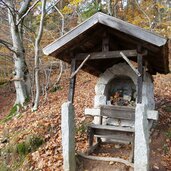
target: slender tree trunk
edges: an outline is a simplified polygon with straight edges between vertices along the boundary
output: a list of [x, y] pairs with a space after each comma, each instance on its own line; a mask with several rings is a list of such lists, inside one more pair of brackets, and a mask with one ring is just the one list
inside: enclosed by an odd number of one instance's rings
[[40, 68], [39, 64], [40, 48], [40, 41], [42, 37], [43, 31], [43, 27], [45, 14], [45, 10], [46, 0], [42, 0], [42, 10], [40, 22], [38, 34], [35, 42], [35, 82], [36, 90], [36, 94], [34, 102], [34, 105], [32, 110], [35, 111], [38, 109], [39, 102], [40, 96], [40, 89], [39, 74], [39, 68], [40, 70], [39, 66]]
[[107, 12], [109, 15], [113, 15], [112, 14], [111, 1], [112, 0], [107, 0]]

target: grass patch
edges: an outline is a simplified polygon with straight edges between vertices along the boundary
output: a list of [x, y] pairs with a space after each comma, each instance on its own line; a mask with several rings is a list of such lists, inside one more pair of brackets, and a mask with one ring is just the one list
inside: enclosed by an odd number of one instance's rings
[[86, 133], [87, 129], [87, 126], [88, 124], [84, 122], [82, 122], [76, 129], [76, 133], [82, 133], [80, 134]]
[[62, 88], [60, 85], [57, 85], [53, 86], [50, 90], [51, 94], [52, 93], [63, 89]]
[[169, 112], [171, 112], [171, 106], [167, 106], [163, 107], [164, 111]]
[[40, 136], [35, 135], [31, 135], [24, 139], [26, 140], [21, 142], [15, 143], [15, 142], [7, 144], [5, 148], [1, 149], [0, 154], [0, 158], [2, 162], [0, 162], [0, 171], [17, 171], [22, 165], [25, 159], [27, 159], [28, 154], [31, 152], [35, 151], [44, 143], [44, 139]]
[[25, 142], [22, 142], [16, 145], [16, 152], [21, 156], [25, 156], [26, 155], [31, 151], [30, 146], [29, 144]]
[[10, 112], [3, 120], [3, 122], [6, 122], [10, 120], [15, 116], [17, 115], [19, 110], [21, 107], [22, 106], [17, 104], [15, 105], [11, 108]]

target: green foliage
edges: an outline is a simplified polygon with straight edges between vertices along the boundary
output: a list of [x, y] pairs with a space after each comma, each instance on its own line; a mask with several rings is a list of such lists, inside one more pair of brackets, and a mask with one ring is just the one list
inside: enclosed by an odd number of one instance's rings
[[[15, 144], [13, 143], [15, 142], [7, 144], [4, 148], [0, 150], [0, 155], [3, 160], [3, 162], [0, 161], [0, 171], [5, 171], [18, 170], [18, 169], [22, 164], [29, 153], [34, 151], [38, 149], [44, 142], [44, 140], [42, 137], [35, 135], [31, 135], [26, 138], [25, 141], [19, 142]], [[12, 169], [10, 170], [9, 168], [8, 170], [8, 166]]]
[[86, 132], [87, 130], [87, 123], [83, 122], [76, 128], [76, 133], [78, 133], [82, 134]]
[[171, 112], [171, 106], [165, 106], [163, 109], [167, 112]]
[[11, 108], [10, 112], [3, 120], [3, 122], [6, 122], [10, 120], [15, 116], [17, 115], [19, 110], [21, 107], [21, 105], [17, 104], [15, 105]]
[[60, 85], [56, 85], [54, 86], [50, 89], [50, 92], [55, 92], [63, 89], [62, 88]]
[[165, 134], [167, 138], [171, 139], [171, 130], [168, 130]]
[[30, 148], [29, 144], [25, 142], [22, 142], [16, 145], [16, 150], [19, 155], [24, 156], [30, 152]]
[[90, 17], [94, 14], [99, 11], [101, 11], [101, 6], [97, 3], [89, 3], [86, 7], [86, 8], [80, 10], [82, 11], [81, 18], [84, 20]]
[[169, 151], [169, 148], [167, 144], [164, 144], [163, 147], [163, 152], [165, 156]]
[[35, 136], [31, 136], [29, 140], [30, 147], [32, 151], [34, 151], [41, 146], [44, 142], [44, 140], [40, 137], [33, 135]]
[[27, 137], [26, 141], [24, 141], [20, 143], [19, 142], [16, 146], [16, 151], [19, 155], [24, 156], [31, 152], [35, 151], [35, 150], [41, 146], [44, 142], [43, 138], [39, 137], [41, 136], [32, 135], [28, 137]]

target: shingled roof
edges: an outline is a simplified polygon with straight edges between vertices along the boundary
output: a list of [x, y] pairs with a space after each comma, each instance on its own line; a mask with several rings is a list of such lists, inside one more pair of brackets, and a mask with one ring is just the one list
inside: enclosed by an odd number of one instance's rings
[[[109, 42], [109, 51], [113, 51], [132, 50], [137, 49], [137, 45], [141, 45], [144, 50], [145, 48], [148, 52], [146, 56], [143, 57], [147, 60], [150, 67], [150, 71], [153, 75], [157, 72], [166, 74], [169, 72], [168, 53], [168, 42], [167, 38], [165, 38], [154, 33], [141, 28], [121, 20], [105, 14], [98, 12], [90, 18], [79, 25], [64, 35], [47, 46], [43, 50], [44, 54], [48, 55], [53, 56], [69, 63], [71, 63], [72, 54], [76, 55], [81, 53], [85, 53], [90, 54], [93, 52], [102, 52], [102, 41], [104, 33], [108, 33], [110, 41]], [[112, 65], [123, 61], [123, 58], [111, 59], [104, 59], [88, 60], [84, 66], [83, 69], [91, 74], [98, 73], [97, 75], [105, 71], [107, 68], [112, 66]], [[131, 60], [136, 61], [136, 57], [132, 57]]]

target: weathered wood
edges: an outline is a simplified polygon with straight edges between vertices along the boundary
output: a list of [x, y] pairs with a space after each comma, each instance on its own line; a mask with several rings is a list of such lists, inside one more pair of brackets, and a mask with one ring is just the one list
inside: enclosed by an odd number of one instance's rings
[[88, 55], [80, 65], [74, 73], [72, 73], [70, 78], [73, 78], [78, 72], [82, 67], [86, 61], [90, 58], [90, 55]]
[[[68, 100], [69, 101], [73, 103], [74, 98], [75, 86], [76, 76], [75, 76], [71, 78], [70, 81], [69, 89]], [[74, 58], [72, 58], [71, 67], [71, 74], [75, 72], [76, 68], [76, 59]]]
[[[119, 53], [122, 51], [106, 51], [108, 52], [104, 51], [106, 52], [101, 52], [85, 53], [80, 53], [76, 55], [76, 59], [79, 60], [83, 60], [87, 57], [86, 56], [90, 54], [90, 56], [91, 56], [89, 60], [102, 59], [118, 58], [122, 58], [122, 55]], [[136, 57], [137, 55], [137, 51], [135, 50], [122, 50], [123, 53], [128, 57]]]
[[141, 47], [138, 47], [138, 54], [137, 59], [138, 67], [138, 71], [140, 74], [140, 76], [138, 76], [137, 85], [138, 85], [137, 94], [137, 103], [142, 103], [142, 93], [143, 79], [143, 61], [141, 51]]
[[126, 127], [115, 126], [107, 125], [102, 125], [92, 124], [88, 126], [95, 130], [96, 133], [96, 129], [99, 130], [104, 130], [102, 131], [107, 130], [122, 132], [129, 132], [133, 133], [134, 132], [134, 128]]
[[[60, 38], [55, 41], [45, 48], [43, 50], [45, 54], [57, 57], [66, 62], [71, 63], [71, 59], [68, 54], [71, 52], [75, 53], [90, 52], [97, 52], [101, 51], [101, 46], [100, 42], [101, 42], [103, 35], [105, 31], [110, 34], [110, 42], [111, 40], [110, 47], [111, 49], [122, 50], [121, 47], [126, 49], [130, 49], [134, 48], [137, 44], [141, 43], [143, 47], [147, 49], [149, 53], [145, 58], [149, 63], [151, 67], [152, 74], [155, 74], [156, 72], [165, 73], [169, 73], [167, 47], [168, 43], [166, 38], [157, 35], [153, 33], [136, 26], [130, 24], [110, 16], [100, 13], [96, 13], [95, 15], [66, 34]], [[83, 66], [83, 70], [92, 74], [96, 76], [95, 71], [100, 69], [101, 72], [104, 72], [110, 65], [110, 61], [108, 64], [108, 60], [105, 60], [103, 64], [100, 59], [93, 63], [89, 62], [87, 63], [96, 68], [92, 71], [87, 67]], [[118, 60], [114, 60], [111, 62], [111, 66], [118, 62]], [[84, 55], [83, 59], [86, 57]]]
[[[107, 116], [111, 118], [121, 119], [128, 120], [133, 120], [134, 122], [135, 118], [135, 108], [128, 107], [122, 106], [123, 107], [117, 106], [104, 105], [99, 108], [91, 108], [93, 109], [87, 108], [85, 110], [85, 115], [98, 116]], [[154, 120], [158, 120], [159, 115], [158, 112], [159, 111], [153, 110], [147, 110], [147, 119]]]
[[85, 154], [89, 155], [95, 151], [95, 149], [96, 151], [99, 146], [99, 143], [96, 143], [96, 144], [90, 147], [89, 148], [85, 153]]
[[67, 33], [63, 36], [59, 38], [55, 41], [53, 42], [48, 46], [43, 49], [43, 51], [46, 55], [50, 55], [52, 53], [57, 49], [61, 48], [61, 47], [75, 38], [79, 35], [83, 33], [87, 30], [94, 26], [94, 25], [98, 23], [98, 18], [96, 17], [92, 17], [88, 20], [87, 20], [78, 26], [74, 28], [74, 29]]
[[120, 52], [120, 53], [123, 58], [129, 65], [132, 69], [137, 75], [138, 76], [140, 76], [140, 74], [136, 68], [135, 70], [135, 68], [131, 63], [127, 57], [123, 52]]
[[90, 148], [93, 144], [94, 134], [94, 130], [90, 127], [89, 126], [87, 132], [88, 130], [88, 142]]
[[167, 42], [167, 39], [166, 39], [151, 32], [149, 32], [139, 27], [128, 23], [113, 17], [107, 15], [102, 13], [96, 13], [96, 14], [78, 26], [71, 31], [66, 34], [52, 43], [50, 45], [43, 49], [43, 52], [47, 55], [51, 54], [52, 53], [57, 49], [58, 49], [75, 38], [79, 35], [80, 35], [98, 23], [100, 23], [125, 33], [134, 37], [136, 37], [140, 39], [150, 43], [159, 47], [163, 45]]
[[136, 26], [121, 20], [105, 14], [98, 13], [98, 19], [99, 23], [106, 25], [117, 30], [121, 32], [123, 32], [134, 37], [136, 37], [140, 39], [150, 43], [157, 46], [161, 46], [166, 43], [167, 40], [162, 37], [155, 34], [151, 32], [145, 30], [140, 27]]
[[77, 152], [78, 155], [84, 158], [91, 159], [91, 160], [106, 161], [111, 162], [109, 161], [121, 163], [125, 164], [125, 165], [133, 168], [134, 166], [134, 164], [129, 162], [129, 161], [119, 158], [108, 157], [104, 157], [92, 156], [88, 156], [80, 152]]
[[105, 33], [102, 40], [102, 51], [105, 52], [109, 51], [109, 37], [107, 33], [105, 31]]
[[111, 118], [121, 119], [130, 120], [134, 121], [135, 119], [135, 108], [126, 107], [122, 106], [123, 107], [115, 106], [103, 105], [105, 106], [101, 106], [101, 115], [103, 116], [107, 116]]
[[94, 136], [98, 138], [105, 138], [107, 141], [107, 143], [112, 143], [116, 142], [121, 143], [129, 143], [134, 141], [133, 136], [132, 134], [120, 133], [116, 132], [118, 133], [111, 132], [114, 134], [106, 135], [106, 132], [104, 136], [104, 134], [95, 134]]

